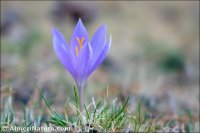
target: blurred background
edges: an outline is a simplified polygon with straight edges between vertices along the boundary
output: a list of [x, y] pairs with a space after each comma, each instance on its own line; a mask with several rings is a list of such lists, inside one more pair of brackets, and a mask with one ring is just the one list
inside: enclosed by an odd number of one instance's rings
[[89, 103], [93, 96], [96, 100], [106, 94], [108, 87], [109, 98], [113, 99], [117, 97], [119, 100], [124, 101], [128, 96], [131, 98], [130, 107], [133, 111], [138, 100], [142, 100], [145, 109], [153, 113], [162, 112], [172, 114], [171, 117], [178, 114], [193, 113], [194, 119], [198, 119], [199, 111], [199, 1], [159, 2], [150, 2], [128, 1], [124, 2], [120, 1], [112, 2], [101, 1], [95, 2], [63, 2], [43, 1], [39, 2], [17, 1], [1, 1], [1, 89], [2, 103], [5, 96], [3, 92], [10, 86], [13, 88], [13, 92], [14, 106], [25, 105], [30, 105], [32, 100], [37, 99], [37, 91], [34, 86], [38, 84], [53, 106], [62, 110], [68, 97], [73, 98], [73, 88], [75, 82], [59, 61], [53, 49], [51, 30], [52, 27], [57, 27], [65, 36], [68, 43], [74, 28], [77, 22], [78, 18], [82, 19], [91, 39], [95, 31], [101, 24], [107, 23], [108, 35], [112, 35], [112, 46], [109, 54], [106, 59], [102, 64], [89, 78], [84, 94], [85, 103]]

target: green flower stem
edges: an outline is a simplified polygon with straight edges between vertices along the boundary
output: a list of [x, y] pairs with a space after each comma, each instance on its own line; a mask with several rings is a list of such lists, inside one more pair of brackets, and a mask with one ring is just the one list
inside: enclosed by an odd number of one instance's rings
[[83, 83], [82, 85], [78, 85], [79, 97], [79, 107], [80, 111], [82, 111], [83, 103], [83, 93], [84, 87], [85, 85]]

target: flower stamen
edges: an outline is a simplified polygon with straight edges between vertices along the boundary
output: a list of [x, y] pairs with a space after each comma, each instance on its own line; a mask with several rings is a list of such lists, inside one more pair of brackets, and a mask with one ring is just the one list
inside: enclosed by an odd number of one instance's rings
[[76, 45], [76, 56], [78, 56], [78, 47]]
[[83, 36], [80, 40], [77, 36], [76, 39], [78, 42], [80, 48], [82, 48], [83, 42], [84, 42], [84, 38]]

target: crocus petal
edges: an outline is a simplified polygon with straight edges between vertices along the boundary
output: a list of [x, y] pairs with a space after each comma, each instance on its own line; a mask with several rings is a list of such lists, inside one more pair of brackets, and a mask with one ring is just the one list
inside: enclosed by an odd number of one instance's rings
[[81, 20], [80, 18], [75, 28], [70, 41], [71, 53], [73, 56], [74, 57], [76, 56], [76, 52], [74, 51], [76, 51], [76, 47], [79, 47], [78, 40], [77, 42], [77, 37], [80, 39], [84, 38], [84, 40], [83, 44], [86, 42], [88, 42], [88, 34]]
[[104, 47], [104, 46], [106, 42], [106, 34], [107, 34], [106, 30], [106, 26], [105, 24], [101, 26], [100, 26], [96, 32], [95, 33], [91, 41], [91, 46], [93, 50], [93, 54], [94, 52], [93, 56], [94, 58], [92, 59], [96, 60], [96, 59], [101, 52]]
[[92, 60], [93, 53], [90, 43], [86, 43], [81, 50], [79, 56], [78, 54], [77, 62], [76, 71], [78, 76], [78, 80], [81, 82], [85, 80], [86, 80], [87, 76], [88, 78], [87, 71], [90, 64], [91, 58]]
[[64, 45], [65, 48], [66, 46], [67, 51], [69, 51], [69, 47], [66, 41], [65, 40], [65, 39], [60, 31], [55, 28], [52, 28], [52, 33], [53, 37], [57, 38], [58, 42], [59, 40], [60, 45]]
[[75, 75], [71, 61], [70, 57], [70, 53], [67, 43], [64, 39], [62, 35], [59, 31], [54, 28], [52, 29], [53, 39], [53, 44], [54, 50], [59, 59], [64, 66], [69, 72], [74, 78], [75, 76]]
[[87, 71], [87, 75], [90, 75], [103, 61], [108, 53], [111, 46], [111, 36], [108, 41], [104, 47], [102, 51], [98, 57], [90, 67], [88, 73]]

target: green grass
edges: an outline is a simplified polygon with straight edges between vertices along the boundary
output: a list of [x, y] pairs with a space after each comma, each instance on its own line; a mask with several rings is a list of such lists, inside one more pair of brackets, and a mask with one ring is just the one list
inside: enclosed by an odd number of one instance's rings
[[[12, 95], [7, 97], [4, 109], [1, 113], [1, 121], [0, 132], [2, 132], [6, 129], [10, 129], [14, 126], [28, 128], [32, 126], [41, 127], [43, 126], [56, 128], [61, 127], [66, 128], [73, 132], [77, 132], [81, 131], [86, 132], [160, 132], [158, 131], [164, 132], [177, 131], [182, 132], [186, 131], [189, 132], [193, 132], [198, 131], [197, 123], [191, 121], [187, 123], [181, 128], [177, 128], [177, 126], [171, 126], [176, 124], [176, 120], [172, 120], [162, 125], [157, 121], [161, 118], [152, 118], [146, 117], [140, 102], [137, 103], [136, 110], [134, 113], [129, 110], [129, 98], [127, 98], [125, 102], [121, 103], [117, 98], [112, 101], [107, 101], [108, 97], [107, 95], [103, 97], [99, 100], [92, 99], [88, 105], [84, 105], [83, 111], [79, 109], [79, 99], [77, 90], [74, 86], [74, 100], [67, 99], [65, 107], [62, 107], [66, 110], [63, 114], [61, 113], [50, 105], [47, 99], [43, 93], [37, 85], [36, 87], [39, 92], [43, 102], [44, 102], [50, 113], [51, 114], [47, 116], [47, 120], [43, 118], [44, 112], [35, 116], [33, 116], [33, 110], [29, 107], [25, 107], [23, 112], [23, 116], [19, 123], [15, 121], [15, 112], [12, 107]], [[31, 130], [30, 132], [36, 132]]]

